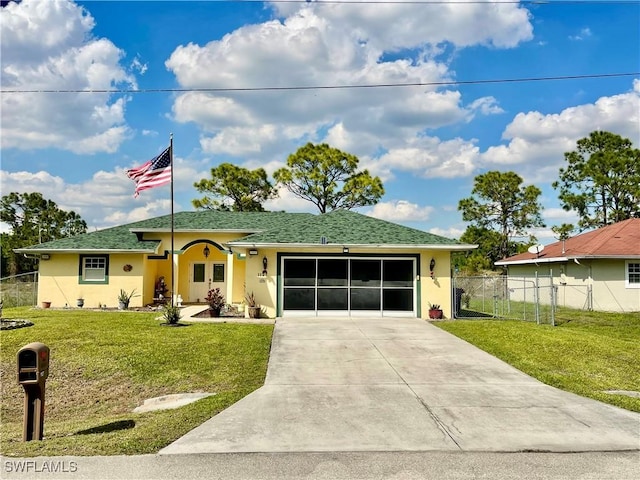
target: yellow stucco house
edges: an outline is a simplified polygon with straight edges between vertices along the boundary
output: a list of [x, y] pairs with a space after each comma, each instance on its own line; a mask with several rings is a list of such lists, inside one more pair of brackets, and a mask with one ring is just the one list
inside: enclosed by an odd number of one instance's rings
[[172, 239], [171, 216], [163, 216], [16, 250], [39, 258], [38, 302], [51, 302], [52, 307], [75, 307], [77, 299], [84, 299], [84, 308], [115, 307], [120, 289], [138, 293], [131, 300], [130, 307], [141, 307], [159, 301], [158, 283], [163, 278], [166, 284], [165, 296], [173, 295], [185, 304], [204, 304], [209, 289], [220, 288], [228, 304], [242, 305], [247, 293], [253, 293], [262, 310], [262, 315], [267, 317], [328, 315], [353, 316], [404, 316], [428, 318], [428, 304], [440, 304], [446, 318], [451, 317], [452, 295], [450, 256], [453, 251], [466, 251], [477, 247], [347, 210], [338, 210], [324, 214], [273, 212], [226, 212], [204, 211], [176, 213], [173, 217], [173, 248]]

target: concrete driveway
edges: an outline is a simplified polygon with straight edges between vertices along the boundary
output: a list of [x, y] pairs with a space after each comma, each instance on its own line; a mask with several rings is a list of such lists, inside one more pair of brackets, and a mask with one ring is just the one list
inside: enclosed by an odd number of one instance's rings
[[566, 452], [628, 450], [640, 450], [640, 415], [546, 386], [488, 354], [422, 320], [390, 318], [381, 319], [308, 318], [304, 319], [277, 319], [265, 385], [165, 448], [159, 454], [245, 452], [402, 451], [491, 451], [496, 452], [541, 451]]

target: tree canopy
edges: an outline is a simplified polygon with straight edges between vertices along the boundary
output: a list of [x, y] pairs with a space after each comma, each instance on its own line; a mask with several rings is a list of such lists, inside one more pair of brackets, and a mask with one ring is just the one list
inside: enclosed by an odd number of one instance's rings
[[64, 237], [85, 233], [87, 229], [86, 222], [75, 212], [61, 210], [55, 202], [43, 198], [41, 193], [19, 193], [13, 192], [2, 197], [0, 208], [0, 220], [8, 224], [11, 229], [10, 233], [2, 234], [3, 275], [13, 275], [35, 270], [36, 261], [14, 253], [13, 249], [25, 247]]
[[211, 179], [203, 179], [193, 185], [201, 193], [205, 193], [204, 198], [191, 200], [194, 207], [200, 209], [206, 209], [230, 211], [264, 211], [263, 203], [267, 200], [276, 196], [276, 192], [273, 186], [269, 181], [263, 168], [251, 170], [228, 163], [223, 163], [216, 167], [211, 169]]
[[372, 177], [366, 169], [361, 171], [357, 170], [359, 159], [355, 156], [341, 151], [326, 144], [317, 144], [308, 143], [287, 158], [287, 166], [277, 170], [274, 174], [274, 178], [278, 184], [282, 185], [295, 195], [316, 205], [321, 213], [337, 209], [351, 209], [363, 206], [376, 204], [384, 193], [383, 184], [379, 177]]
[[469, 225], [459, 240], [469, 244], [477, 244], [478, 248], [466, 254], [460, 263], [459, 266], [464, 268], [468, 273], [476, 273], [485, 270], [489, 270], [493, 268], [494, 262], [500, 259], [500, 252], [501, 236], [497, 231], [474, 225]]
[[[494, 230], [499, 234], [499, 242], [496, 253], [498, 260], [516, 253], [518, 249], [517, 245], [510, 241], [514, 236], [527, 236], [527, 229], [544, 225], [540, 214], [542, 207], [538, 202], [538, 198], [541, 194], [541, 190], [532, 185], [524, 187], [522, 178], [513, 172], [490, 171], [475, 177], [472, 196], [459, 201], [458, 210], [462, 210], [463, 220], [471, 222], [479, 228], [478, 232], [483, 232], [483, 236], [490, 239], [494, 242], [496, 238], [481, 229]], [[530, 241], [535, 240], [530, 235]]]
[[573, 224], [564, 223], [559, 226], [552, 226], [551, 229], [555, 234], [558, 240], [565, 240], [569, 239], [575, 228]]
[[553, 183], [553, 187], [559, 190], [559, 197], [565, 210], [575, 210], [579, 216], [579, 226], [583, 229], [596, 228], [627, 219], [640, 216], [640, 150], [633, 148], [630, 140], [606, 131], [594, 131], [588, 137], [578, 140], [576, 150], [563, 154], [568, 166], [560, 169], [559, 180]]

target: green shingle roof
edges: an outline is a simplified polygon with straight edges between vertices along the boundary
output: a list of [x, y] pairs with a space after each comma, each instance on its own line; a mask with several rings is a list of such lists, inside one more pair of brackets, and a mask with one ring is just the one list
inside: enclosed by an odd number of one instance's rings
[[440, 236], [346, 210], [337, 210], [324, 214], [293, 218], [276, 229], [271, 229], [250, 235], [240, 240], [229, 243], [238, 245], [250, 244], [321, 244], [321, 238], [326, 237], [327, 244], [357, 245], [461, 245], [459, 242]]
[[[319, 215], [306, 213], [266, 212], [225, 212], [205, 210], [193, 212], [179, 212], [174, 215], [174, 231], [238, 232], [238, 239], [230, 243], [234, 245], [285, 244], [321, 244], [322, 237], [326, 237], [328, 244], [353, 245], [399, 245], [462, 246], [457, 241], [346, 210], [338, 210]], [[158, 240], [138, 240], [138, 236], [147, 232], [171, 231], [171, 216], [167, 215], [46, 243], [18, 250], [27, 253], [41, 253], [51, 251], [95, 251], [99, 250], [155, 252], [159, 244]]]
[[[304, 217], [314, 217], [314, 215], [307, 213], [267, 212], [234, 212], [207, 210], [188, 212], [179, 212], [174, 215], [174, 231], [185, 230], [192, 230], [240, 231], [248, 233], [273, 229], [285, 224], [293, 218]], [[134, 223], [127, 227], [134, 231], [147, 231], [156, 230], [169, 231], [171, 227], [171, 215], [167, 215]]]
[[64, 251], [71, 250], [86, 251], [103, 250], [126, 251], [141, 251], [153, 253], [160, 242], [157, 240], [150, 240], [138, 241], [137, 236], [130, 232], [130, 225], [124, 225], [93, 232], [83, 234], [72, 237], [64, 238], [21, 249], [16, 249], [17, 252], [32, 253], [30, 252], [40, 253], [52, 251]]

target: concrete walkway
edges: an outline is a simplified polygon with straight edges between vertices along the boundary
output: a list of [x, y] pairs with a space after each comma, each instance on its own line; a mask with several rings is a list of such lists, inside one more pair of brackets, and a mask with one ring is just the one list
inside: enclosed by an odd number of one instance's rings
[[416, 319], [277, 319], [265, 385], [162, 450], [160, 454], [183, 454], [249, 452], [467, 451], [504, 452], [540, 451], [562, 452], [640, 450], [640, 415], [546, 386], [488, 354], [422, 320]]

